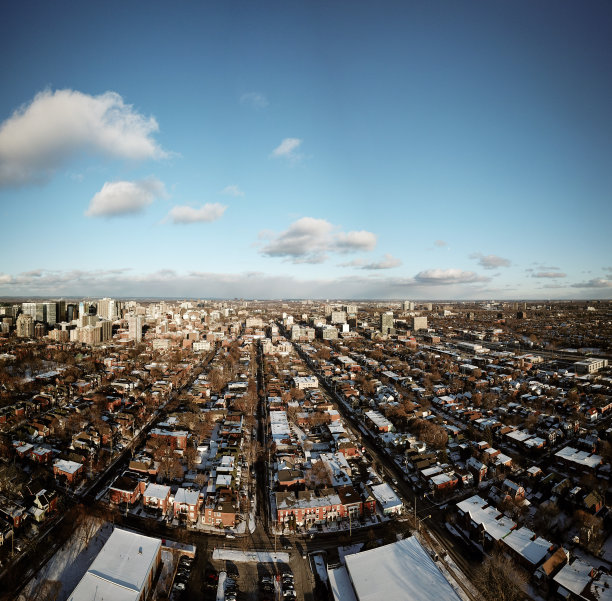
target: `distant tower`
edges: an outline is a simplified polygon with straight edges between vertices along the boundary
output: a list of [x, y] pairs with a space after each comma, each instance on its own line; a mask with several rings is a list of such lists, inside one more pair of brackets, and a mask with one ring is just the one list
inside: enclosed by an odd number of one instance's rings
[[389, 311], [382, 314], [380, 318], [380, 330], [383, 335], [387, 335], [394, 332], [394, 320], [392, 311]]
[[133, 340], [138, 343], [142, 341], [142, 333], [143, 317], [140, 315], [129, 316], [128, 322], [129, 326], [129, 337]]
[[16, 333], [18, 337], [23, 338], [30, 338], [34, 337], [34, 321], [33, 317], [29, 314], [23, 313], [17, 317], [16, 326]]

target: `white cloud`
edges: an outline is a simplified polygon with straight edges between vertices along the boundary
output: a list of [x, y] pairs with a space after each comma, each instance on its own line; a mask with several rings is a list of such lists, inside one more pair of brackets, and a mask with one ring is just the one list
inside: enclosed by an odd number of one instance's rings
[[377, 241], [377, 236], [371, 232], [360, 230], [362, 231], [351, 231], [346, 233], [339, 232], [336, 237], [335, 246], [340, 252], [365, 251], [370, 251], [375, 248]]
[[462, 284], [480, 282], [485, 282], [490, 280], [490, 278], [479, 275], [471, 271], [463, 271], [459, 269], [430, 269], [419, 272], [414, 278], [417, 283], [432, 285], [441, 285]]
[[486, 256], [481, 253], [474, 253], [470, 255], [470, 259], [477, 259], [480, 266], [486, 269], [496, 269], [500, 267], [509, 267], [511, 264], [510, 260], [491, 254]]
[[560, 272], [551, 271], [549, 272], [538, 272], [532, 273], [531, 277], [536, 278], [565, 278], [567, 274]]
[[120, 95], [111, 91], [95, 96], [67, 89], [54, 91], [46, 90], [36, 95], [32, 102], [18, 109], [0, 125], [0, 186], [19, 185], [46, 180], [59, 168], [72, 158], [83, 154], [130, 160], [158, 159], [168, 155], [151, 136], [160, 129], [154, 117], [145, 117], [124, 101]]
[[124, 181], [106, 182], [98, 193], [91, 199], [89, 207], [85, 214], [90, 217], [107, 217], [139, 213], [157, 198], [165, 196], [164, 183], [154, 178], [150, 178], [139, 181]]
[[11, 283], [13, 278], [12, 277], [11, 275], [7, 274], [0, 273], [0, 284], [7, 284]]
[[229, 196], [238, 197], [242, 197], [244, 196], [244, 192], [242, 191], [238, 185], [228, 185], [220, 192], [223, 194]]
[[265, 237], [271, 240], [260, 250], [263, 255], [271, 257], [284, 257], [292, 259], [294, 263], [322, 263], [327, 257], [327, 252], [345, 253], [362, 250], [372, 250], [376, 244], [376, 236], [370, 232], [364, 231], [338, 232], [334, 226], [326, 220], [307, 217], [303, 217], [292, 223], [287, 230], [275, 236], [273, 232], [265, 232]]
[[389, 269], [397, 267], [402, 265], [402, 261], [399, 259], [394, 257], [390, 254], [386, 253], [383, 259], [363, 265], [362, 264], [361, 269], [368, 270], [378, 270]]
[[269, 102], [264, 94], [257, 92], [250, 92], [242, 95], [240, 99], [241, 104], [251, 105], [253, 108], [260, 109], [266, 108], [269, 104]]
[[227, 207], [219, 203], [207, 203], [199, 208], [195, 208], [187, 205], [173, 207], [166, 218], [177, 224], [182, 224], [202, 222], [207, 223], [215, 221], [222, 217]]
[[301, 159], [301, 155], [296, 152], [302, 143], [302, 140], [297, 138], [285, 138], [278, 147], [274, 149], [272, 153], [272, 157], [277, 158], [285, 158], [295, 160]]

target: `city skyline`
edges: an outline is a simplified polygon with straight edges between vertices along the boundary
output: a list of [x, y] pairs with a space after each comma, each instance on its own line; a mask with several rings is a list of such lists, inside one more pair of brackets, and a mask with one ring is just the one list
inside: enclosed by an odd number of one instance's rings
[[612, 91], [608, 70], [612, 57], [612, 6], [600, 1], [583, 6], [520, 2], [510, 5], [458, 4], [353, 3], [349, 10], [321, 3], [206, 6], [191, 4], [178, 11], [162, 3], [53, 6], [36, 2], [7, 7], [0, 29], [0, 59], [4, 84], [0, 104], [0, 220], [3, 224], [0, 293], [2, 297], [310, 298], [367, 299], [609, 299], [612, 295], [611, 183], [612, 131], [609, 102]]

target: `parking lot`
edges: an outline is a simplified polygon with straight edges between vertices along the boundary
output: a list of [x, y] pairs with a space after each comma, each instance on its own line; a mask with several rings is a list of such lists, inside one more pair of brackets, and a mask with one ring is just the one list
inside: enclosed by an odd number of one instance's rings
[[[296, 555], [291, 557], [288, 563], [273, 563], [235, 562], [224, 560], [212, 560], [207, 563], [219, 574], [225, 573], [225, 579], [226, 601], [262, 601], [282, 598], [287, 601], [313, 601], [312, 589], [314, 581], [307, 563], [301, 556]], [[208, 585], [204, 597], [205, 601], [221, 600], [224, 596], [217, 597], [217, 586]]]

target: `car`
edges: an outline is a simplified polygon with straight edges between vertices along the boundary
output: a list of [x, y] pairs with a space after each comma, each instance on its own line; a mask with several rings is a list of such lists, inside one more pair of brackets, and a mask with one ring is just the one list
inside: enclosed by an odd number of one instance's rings
[[288, 591], [284, 591], [283, 594], [284, 599], [294, 599], [296, 598], [296, 594], [294, 590], [286, 590]]
[[271, 583], [273, 582], [273, 578], [271, 576], [267, 576], [265, 575], [261, 577], [260, 582], [263, 583]]
[[237, 594], [234, 592], [227, 592], [225, 595], [225, 601], [237, 601]]
[[282, 548], [285, 550], [290, 550], [292, 548], [291, 544], [287, 543], [285, 543]]
[[274, 590], [274, 585], [271, 583], [264, 583], [260, 585], [261, 590], [266, 593], [273, 593], [275, 589]]
[[184, 582], [177, 582], [175, 581], [173, 588], [177, 590], [177, 591], [181, 591], [185, 590], [186, 586]]

